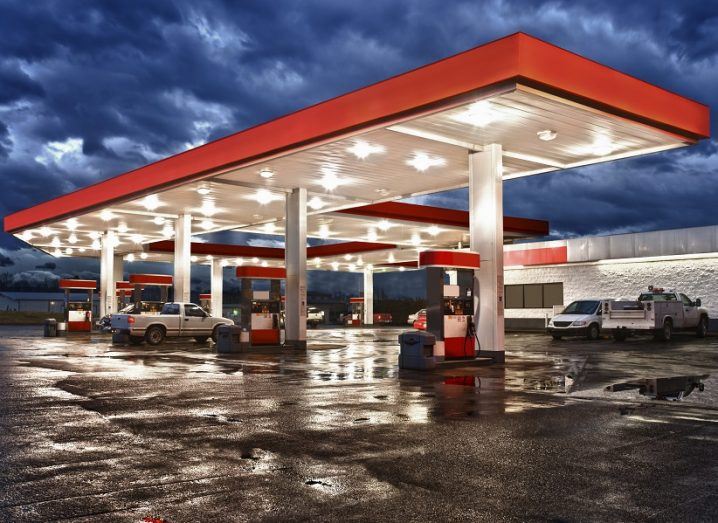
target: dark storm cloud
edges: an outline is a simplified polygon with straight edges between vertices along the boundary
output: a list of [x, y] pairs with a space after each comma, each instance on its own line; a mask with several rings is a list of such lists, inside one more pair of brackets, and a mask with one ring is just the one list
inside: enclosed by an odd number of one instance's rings
[[[0, 211], [2, 215], [210, 140], [518, 30], [525, 31], [633, 75], [715, 106], [718, 102], [718, 8], [715, 2], [525, 1], [336, 2], [332, 0], [272, 2], [73, 2], [22, 1], [4, 1], [0, 7], [0, 166], [4, 189], [0, 194]], [[691, 149], [507, 182], [505, 188], [506, 213], [550, 220], [555, 235], [565, 235], [689, 226], [718, 222], [714, 209], [718, 188], [718, 153], [713, 141]], [[446, 207], [467, 208], [466, 191], [456, 191], [421, 199]], [[21, 244], [4, 235], [0, 245], [16, 248]], [[37, 254], [34, 265], [44, 263], [44, 255]], [[233, 236], [237, 239], [257, 241], [253, 236]]]

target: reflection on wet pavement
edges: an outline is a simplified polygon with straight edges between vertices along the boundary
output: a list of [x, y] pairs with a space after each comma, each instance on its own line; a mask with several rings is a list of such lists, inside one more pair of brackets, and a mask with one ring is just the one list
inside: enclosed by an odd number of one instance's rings
[[[640, 489], [636, 469], [660, 478], [678, 444], [684, 460], [703, 462], [718, 440], [711, 413], [718, 405], [718, 388], [713, 384], [718, 358], [718, 338], [679, 338], [672, 344], [554, 341], [542, 335], [508, 335], [506, 365], [444, 369], [430, 373], [397, 369], [397, 328], [311, 330], [308, 351], [276, 350], [218, 356], [209, 345], [173, 340], [158, 347], [113, 346], [103, 334], [44, 339], [31, 330], [10, 329], [0, 342], [0, 429], [0, 521], [85, 517], [92, 513], [137, 521], [136, 515], [161, 512], [173, 521], [201, 519], [330, 519], [352, 514], [368, 519], [397, 519], [405, 516], [407, 495], [420, 519], [493, 519], [506, 514], [513, 519], [641, 519], [660, 512], [670, 518], [674, 505], [663, 505], [664, 494], [635, 491], [610, 511], [600, 503], [586, 507], [585, 500], [624, 495], [626, 481]], [[683, 482], [696, 477], [677, 466], [676, 496], [682, 495]], [[660, 463], [641, 454], [647, 441], [664, 454]], [[624, 460], [633, 458], [642, 468], [624, 469]], [[580, 505], [591, 513], [581, 517], [570, 510]], [[706, 510], [717, 500], [709, 496], [703, 500]], [[605, 483], [607, 475], [616, 479], [615, 489]], [[657, 402], [653, 399], [682, 399], [680, 403]], [[486, 496], [477, 506], [476, 492]]]

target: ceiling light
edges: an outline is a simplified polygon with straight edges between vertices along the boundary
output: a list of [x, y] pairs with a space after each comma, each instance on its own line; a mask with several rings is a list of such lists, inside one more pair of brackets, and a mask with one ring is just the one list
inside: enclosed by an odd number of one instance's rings
[[385, 150], [384, 146], [371, 144], [362, 140], [357, 140], [353, 146], [348, 148], [347, 151], [353, 154], [358, 158], [363, 160], [372, 154], [384, 152]]
[[391, 191], [385, 188], [378, 188], [374, 190], [376, 191], [375, 192], [382, 196], [387, 196]]
[[552, 130], [546, 129], [547, 130], [542, 130], [537, 132], [537, 135], [540, 140], [545, 141], [551, 141], [555, 139], [557, 135], [557, 132]]
[[28, 242], [33, 239], [33, 234], [31, 230], [26, 230], [21, 233], [21, 234], [17, 236], [22, 240], [26, 242]]
[[157, 225], [161, 225], [165, 223], [165, 218], [161, 216], [157, 216], [152, 219], [153, 223]]
[[142, 204], [147, 210], [152, 211], [161, 205], [162, 205], [157, 195], [151, 194], [143, 198]]
[[84, 253], [86, 250], [86, 248], [85, 247], [82, 247], [78, 248], [78, 250], [80, 253]]
[[244, 264], [245, 260], [242, 258], [236, 258], [235, 260], [235, 264], [240, 266]]
[[129, 229], [126, 223], [120, 223], [117, 228], [117, 231], [121, 233], [126, 233]]
[[73, 233], [68, 237], [68, 241], [70, 244], [74, 244], [78, 242], [78, 237]]
[[616, 147], [608, 136], [603, 134], [598, 136], [594, 141], [591, 147], [591, 151], [593, 155], [600, 156], [605, 156], [612, 153], [616, 148]]
[[363, 260], [361, 256], [357, 258], [356, 264], [359, 266], [363, 266]]
[[112, 240], [112, 246], [115, 247], [119, 246], [121, 242], [119, 238], [116, 236], [114, 236]]
[[386, 231], [394, 225], [390, 222], [386, 220], [381, 220], [377, 225], [380, 230], [385, 231]]
[[207, 261], [211, 261], [213, 260], [213, 256], [211, 255], [207, 255], [206, 258]]
[[253, 257], [252, 259], [252, 263], [257, 264], [255, 263], [259, 263], [259, 258], [257, 257]]
[[410, 243], [415, 246], [417, 246], [421, 244], [422, 240], [420, 236], [420, 235], [415, 233], [411, 236]]
[[140, 258], [143, 259], [143, 260], [148, 258], [148, 254], [146, 252], [142, 252], [141, 254], [140, 252]]
[[215, 227], [215, 223], [210, 220], [202, 220], [199, 224], [201, 228], [205, 230], [209, 230]]
[[367, 239], [372, 242], [374, 242], [378, 240], [378, 235], [375, 228], [369, 228], [367, 236]]
[[44, 237], [48, 237], [51, 233], [52, 235], [52, 230], [49, 228], [45, 226], [42, 226], [39, 231], [41, 236]]
[[311, 209], [316, 210], [323, 208], [326, 204], [322, 199], [316, 196], [314, 196], [309, 200], [308, 205]]
[[433, 225], [429, 227], [425, 230], [432, 236], [437, 236], [441, 231], [441, 230], [438, 226], [434, 225]]
[[62, 251], [60, 249], [56, 249], [53, 251], [53, 255], [56, 257], [61, 257], [62, 255]]
[[454, 120], [472, 125], [478, 127], [483, 127], [498, 119], [500, 115], [493, 107], [489, 101], [483, 100], [472, 103], [468, 108], [452, 117]]
[[322, 185], [326, 191], [332, 191], [341, 185], [347, 183], [346, 180], [342, 179], [336, 175], [335, 168], [330, 166], [325, 166], [321, 168], [321, 172], [323, 173], [323, 177], [318, 183]]
[[265, 224], [264, 223], [263, 230], [265, 233], [271, 234], [275, 232], [277, 228], [274, 222], [269, 222]]
[[405, 271], [405, 267], [401, 266], [400, 265], [399, 270], [400, 272], [404, 272]]
[[101, 246], [100, 242], [98, 239], [94, 239], [91, 245], [91, 248], [94, 250], [100, 250]]
[[161, 232], [162, 232], [163, 236], [168, 237], [169, 237], [173, 236], [174, 232], [173, 227], [168, 223], [166, 223]]
[[356, 270], [356, 265], [354, 264], [350, 264], [347, 266], [350, 272], [351, 270], [352, 272]]
[[264, 205], [271, 203], [273, 201], [282, 199], [281, 196], [275, 195], [267, 189], [262, 188], [257, 190], [257, 192], [251, 198], [257, 201], [259, 204]]
[[97, 240], [99, 239], [101, 235], [99, 232], [95, 231], [91, 231], [88, 235], [92, 240]]
[[58, 247], [62, 244], [61, 243], [58, 237], [56, 235], [52, 240], [50, 245], [53, 247]]
[[318, 234], [317, 234], [320, 238], [324, 239], [328, 238], [332, 233], [329, 228], [328, 224], [323, 224], [319, 226]]
[[104, 221], [109, 221], [113, 219], [115, 217], [113, 213], [106, 209], [100, 212], [100, 218]]
[[261, 266], [262, 267], [267, 267], [268, 265], [267, 261], [262, 261]]
[[259, 171], [260, 178], [261, 177], [265, 179], [269, 179], [272, 178], [275, 174], [271, 169], [265, 167]]
[[220, 263], [221, 267], [225, 267], [229, 265], [229, 260], [223, 259], [222, 259]]
[[332, 262], [331, 265], [333, 270], [336, 271], [339, 269], [339, 263], [335, 261], [336, 262]]
[[373, 264], [368, 264], [366, 268], [369, 270], [373, 270]]
[[133, 234], [131, 237], [131, 241], [136, 244], [140, 244], [142, 243], [144, 239], [143, 235], [137, 234]]
[[127, 255], [125, 259], [129, 262], [133, 262], [135, 261], [135, 257], [134, 254], [131, 253]]
[[350, 254], [345, 254], [344, 258], [347, 262], [348, 261], [352, 259], [352, 255]]
[[317, 267], [321, 266], [321, 259], [317, 257], [313, 260], [315, 267]]
[[217, 213], [217, 211], [214, 200], [209, 199], [204, 199], [202, 205], [199, 210], [204, 216], [211, 216]]
[[78, 227], [79, 223], [77, 219], [75, 218], [69, 218], [65, 223], [66, 227], [70, 230], [74, 230]]
[[422, 152], [417, 152], [411, 159], [407, 160], [407, 164], [422, 172], [426, 171], [428, 168], [433, 167], [442, 166], [446, 163], [445, 159], [437, 156], [432, 157]]
[[69, 255], [73, 253], [73, 249], [71, 247], [67, 247], [65, 250], [65, 254]]
[[391, 253], [388, 255], [387, 262], [390, 263], [395, 263], [396, 260], [394, 255], [395, 254]]
[[201, 195], [206, 195], [210, 194], [211, 191], [209, 187], [205, 186], [202, 186], [196, 189], [196, 191]]

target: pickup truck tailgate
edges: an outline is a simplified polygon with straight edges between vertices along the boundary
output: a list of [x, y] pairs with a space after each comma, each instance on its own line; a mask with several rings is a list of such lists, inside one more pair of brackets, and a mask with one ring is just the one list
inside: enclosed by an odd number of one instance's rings
[[126, 314], [113, 314], [111, 316], [110, 325], [112, 329], [123, 330], [130, 330], [130, 326], [129, 319], [130, 315]]

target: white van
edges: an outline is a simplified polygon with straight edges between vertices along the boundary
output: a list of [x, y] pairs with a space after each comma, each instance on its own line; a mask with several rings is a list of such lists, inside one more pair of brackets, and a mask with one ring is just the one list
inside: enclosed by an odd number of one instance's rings
[[558, 340], [565, 336], [583, 336], [590, 340], [595, 340], [599, 338], [602, 325], [602, 314], [604, 302], [609, 301], [606, 299], [586, 299], [572, 302], [559, 314], [553, 317], [548, 324], [547, 331], [554, 339]]

